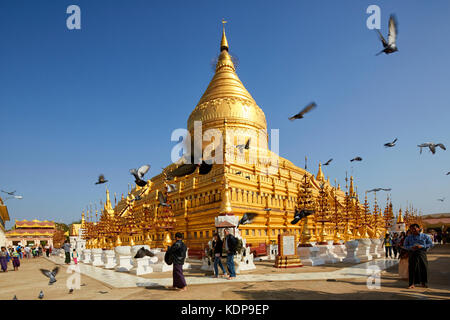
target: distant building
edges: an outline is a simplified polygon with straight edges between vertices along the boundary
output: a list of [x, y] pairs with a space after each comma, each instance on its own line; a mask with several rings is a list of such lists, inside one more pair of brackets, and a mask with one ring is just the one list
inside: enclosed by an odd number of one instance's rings
[[77, 251], [85, 250], [86, 240], [82, 239], [82, 227], [81, 229], [82, 224], [72, 224], [70, 227], [70, 233], [69, 237], [72, 249], [77, 249]]
[[1, 197], [0, 198], [0, 246], [5, 246], [7, 241], [6, 240], [6, 229], [5, 225], [6, 221], [9, 221], [10, 219], [7, 207], [4, 203]]
[[406, 232], [406, 223], [404, 219], [402, 214], [402, 210], [400, 208], [398, 215], [396, 223], [391, 227], [390, 231], [393, 232], [399, 233], [402, 232]]
[[425, 231], [426, 230], [428, 230], [432, 229], [436, 230], [447, 231], [450, 226], [450, 213], [436, 213], [434, 214], [423, 215], [422, 217]]
[[24, 246], [32, 245], [47, 245], [53, 246], [53, 236], [55, 232], [55, 223], [52, 221], [44, 221], [34, 220], [30, 221], [24, 220], [20, 221], [16, 220], [14, 228], [6, 233], [6, 242], [7, 246], [14, 246], [20, 244]]

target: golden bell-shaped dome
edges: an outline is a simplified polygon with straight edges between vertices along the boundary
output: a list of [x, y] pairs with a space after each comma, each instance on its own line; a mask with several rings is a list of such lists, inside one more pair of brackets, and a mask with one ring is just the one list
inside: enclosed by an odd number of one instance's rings
[[220, 46], [221, 52], [217, 62], [215, 74], [200, 100], [188, 119], [187, 128], [192, 134], [194, 126], [194, 121], [202, 121], [203, 131], [212, 128], [223, 128], [224, 120], [233, 127], [240, 127], [248, 129], [267, 130], [267, 126], [265, 116], [262, 110], [258, 106], [253, 98], [243, 85], [236, 73], [234, 64], [228, 51], [228, 43], [225, 33], [224, 29]]

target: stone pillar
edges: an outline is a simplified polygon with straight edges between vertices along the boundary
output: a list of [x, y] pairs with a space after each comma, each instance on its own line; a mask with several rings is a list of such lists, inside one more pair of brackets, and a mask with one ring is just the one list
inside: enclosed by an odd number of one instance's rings
[[361, 259], [357, 258], [357, 254], [359, 242], [356, 240], [350, 240], [352, 241], [347, 241], [345, 244], [346, 250], [347, 248], [347, 255], [343, 260], [344, 263], [359, 263]]
[[82, 262], [86, 264], [89, 264], [91, 261], [91, 249], [84, 249], [83, 252], [83, 260]]
[[334, 244], [334, 248], [333, 252], [342, 260], [339, 261], [342, 261], [347, 255], [347, 253], [345, 245], [341, 243], [342, 244]]
[[104, 268], [107, 269], [113, 269], [116, 265], [116, 258], [114, 250], [105, 250], [103, 253]]
[[103, 251], [101, 248], [95, 248], [91, 249], [91, 264], [94, 266], [101, 266], [104, 264], [102, 259], [102, 255]]
[[257, 268], [254, 264], [253, 259], [253, 255], [250, 251], [250, 247], [246, 247], [243, 255], [239, 254], [235, 255], [236, 267], [236, 273], [247, 270], [253, 270]]
[[342, 261], [343, 260], [334, 253], [334, 248], [333, 241], [328, 241], [327, 244], [317, 245], [319, 249], [319, 257], [324, 260], [325, 263], [329, 263], [333, 264]]
[[269, 260], [275, 260], [277, 255], [278, 255], [278, 245], [276, 244], [270, 244], [269, 247]]
[[380, 245], [381, 243], [381, 239], [370, 239], [371, 241], [370, 254], [372, 255], [373, 259], [381, 258], [382, 256]]
[[319, 256], [320, 249], [317, 247], [313, 245], [309, 246], [301, 246], [297, 248], [297, 253], [300, 257], [300, 259], [303, 265], [308, 266], [322, 265], [326, 262]]
[[118, 264], [116, 267], [116, 271], [122, 272], [126, 272], [130, 271], [133, 267], [131, 263], [131, 255], [130, 246], [116, 246], [114, 250], [116, 254], [116, 263]]
[[372, 260], [372, 257], [370, 253], [371, 246], [372, 244], [371, 239], [366, 238], [364, 239], [358, 239], [358, 243], [359, 241], [357, 256], [360, 260], [361, 261], [368, 261]]

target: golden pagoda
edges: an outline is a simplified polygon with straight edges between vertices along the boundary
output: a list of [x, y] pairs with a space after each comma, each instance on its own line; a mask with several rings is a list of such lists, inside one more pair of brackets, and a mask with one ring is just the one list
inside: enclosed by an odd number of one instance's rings
[[[162, 173], [151, 178], [144, 187], [136, 186], [112, 208], [107, 191], [107, 200], [97, 227], [85, 223], [88, 230], [95, 230], [87, 237], [96, 238], [103, 237], [117, 246], [146, 243], [154, 247], [162, 247], [168, 244], [176, 232], [181, 232], [191, 254], [201, 250], [215, 232], [215, 218], [220, 215], [234, 215], [240, 217], [246, 212], [259, 213], [251, 224], [241, 225], [239, 229], [247, 244], [257, 246], [261, 243], [268, 244], [277, 240], [278, 235], [286, 231], [297, 235], [302, 244], [317, 241], [317, 236], [327, 234], [326, 240], [333, 239], [335, 232], [335, 223], [324, 221], [317, 225], [312, 216], [296, 225], [291, 225], [296, 206], [300, 209], [311, 206], [315, 210], [319, 209], [315, 200], [322, 188], [323, 204], [335, 202], [336, 210], [344, 212], [345, 202], [350, 200], [339, 187], [332, 190], [329, 179], [325, 180], [321, 164], [316, 176], [269, 150], [266, 118], [264, 113], [239, 79], [235, 66], [229, 52], [229, 43], [223, 28], [220, 46], [220, 52], [213, 77], [188, 119], [187, 128], [194, 142], [199, 141], [204, 155], [210, 148], [210, 142], [202, 141], [202, 135], [212, 134], [214, 139], [220, 134], [223, 139], [223, 147], [214, 149], [215, 156], [222, 155], [223, 163], [215, 163], [208, 174], [200, 175], [198, 169], [192, 174], [180, 178], [176, 176], [170, 183], [176, 185], [176, 191], [167, 192], [166, 174], [178, 166], [175, 162], [163, 169]], [[159, 206], [158, 196], [160, 192], [166, 195], [169, 207]], [[237, 145], [250, 141], [249, 149], [238, 149]], [[345, 226], [351, 229], [355, 228], [353, 220], [348, 218]], [[350, 195], [354, 196], [352, 177]], [[361, 206], [356, 201], [352, 206]]]

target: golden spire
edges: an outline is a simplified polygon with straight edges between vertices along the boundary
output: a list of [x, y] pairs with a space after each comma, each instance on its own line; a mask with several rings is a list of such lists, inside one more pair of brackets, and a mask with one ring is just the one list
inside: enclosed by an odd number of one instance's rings
[[322, 171], [322, 167], [320, 161], [319, 164], [319, 168], [318, 172], [316, 176], [316, 180], [319, 181], [324, 181], [324, 175]]
[[350, 196], [354, 196], [354, 187], [353, 182], [353, 178], [351, 175], [350, 179], [350, 183], [349, 194]]
[[402, 211], [400, 207], [397, 220], [397, 224], [404, 223], [404, 218], [403, 220]]
[[225, 50], [228, 51], [228, 42], [225, 33], [225, 23], [227, 23], [228, 22], [223, 19], [222, 18], [223, 30], [221, 43], [220, 50], [221, 51]]
[[111, 203], [110, 198], [110, 194], [108, 189], [106, 189], [106, 198], [105, 209], [110, 210], [112, 210], [113, 209]]

